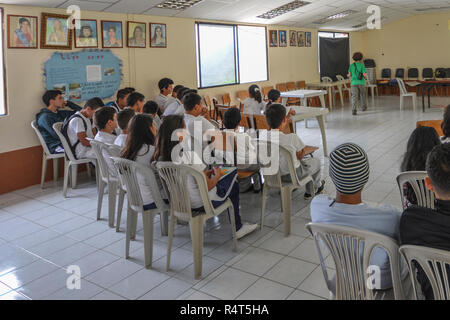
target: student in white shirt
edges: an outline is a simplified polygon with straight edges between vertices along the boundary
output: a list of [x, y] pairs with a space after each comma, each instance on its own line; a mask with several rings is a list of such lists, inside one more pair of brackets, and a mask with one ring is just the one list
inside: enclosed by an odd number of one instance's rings
[[[266, 120], [272, 131], [278, 131], [279, 137], [279, 144], [289, 150], [293, 156], [294, 166], [297, 170], [297, 174], [300, 179], [308, 175], [311, 175], [314, 181], [315, 193], [318, 194], [322, 192], [324, 188], [324, 181], [321, 180], [321, 165], [320, 160], [313, 158], [304, 158], [311, 147], [307, 147], [295, 133], [285, 134], [282, 132], [285, 128], [287, 124], [286, 109], [282, 104], [271, 104], [266, 111]], [[283, 180], [290, 180], [288, 163], [281, 153], [279, 162], [281, 175]], [[311, 199], [312, 195], [311, 185], [308, 185], [304, 196], [306, 200]]]
[[182, 85], [177, 85], [173, 88], [172, 93], [168, 98], [163, 108], [166, 110], [168, 106], [172, 103], [177, 100], [178, 96], [178, 91], [185, 87]]
[[[282, 100], [280, 91], [275, 89], [271, 89], [268, 93], [268, 101], [265, 107], [264, 113], [266, 111], [269, 106], [276, 103], [278, 104], [282, 104]], [[290, 116], [292, 116], [296, 115], [296, 112], [290, 107], [286, 107], [288, 118], [289, 120]]]
[[[184, 120], [186, 125], [186, 129], [188, 137], [187, 141], [192, 150], [196, 152], [200, 158], [203, 158], [203, 151], [208, 143], [208, 135], [216, 130], [216, 128], [211, 122], [207, 120], [204, 116], [208, 114], [208, 110], [201, 106], [202, 97], [196, 93], [192, 92], [184, 96], [183, 100], [185, 112]], [[202, 153], [198, 153], [199, 150]]]
[[94, 140], [102, 142], [108, 144], [114, 144], [116, 137], [113, 133], [117, 127], [117, 113], [113, 108], [105, 107], [97, 109], [94, 115], [94, 124], [98, 131], [96, 135]]
[[143, 115], [144, 114], [148, 114], [152, 117], [154, 125], [155, 125], [156, 129], [158, 129], [162, 121], [160, 117], [158, 115], [158, 110], [159, 108], [156, 102], [152, 101], [147, 101], [142, 110]]
[[173, 84], [174, 84], [173, 80], [172, 80], [168, 78], [163, 78], [158, 82], [158, 86], [160, 91], [159, 95], [153, 100], [158, 104], [161, 112], [165, 112], [165, 106], [169, 97], [173, 90]]
[[443, 131], [444, 135], [440, 138], [442, 143], [450, 143], [450, 105], [448, 105], [445, 109], [443, 120], [441, 127]]
[[125, 146], [128, 134], [128, 130], [129, 124], [131, 120], [135, 115], [135, 111], [133, 109], [129, 108], [125, 108], [125, 109], [119, 112], [117, 116], [117, 121], [122, 133], [115, 139], [114, 144], [122, 148], [126, 147]]
[[176, 95], [177, 96], [176, 98], [171, 100], [171, 102], [167, 104], [167, 106], [162, 116], [164, 117], [170, 115], [176, 114], [183, 115], [184, 113], [184, 107], [182, 102], [185, 94], [191, 90], [189, 88], [181, 87], [182, 88], [178, 88]]
[[86, 139], [89, 138], [94, 139], [94, 135], [95, 136], [91, 121], [96, 110], [104, 106], [103, 101], [99, 98], [93, 98], [88, 100], [82, 110], [75, 113], [72, 117], [68, 124], [67, 134], [69, 138], [69, 142], [71, 146], [75, 148], [75, 155], [77, 159], [88, 158], [95, 158], [95, 154], [91, 147], [90, 142]]
[[[173, 161], [176, 163], [186, 164], [199, 171], [204, 173], [208, 189], [208, 193], [214, 207], [216, 208], [223, 204], [228, 198], [232, 200], [236, 225], [236, 234], [238, 239], [256, 230], [257, 224], [242, 224], [239, 208], [239, 186], [237, 182], [237, 175], [236, 171], [221, 179], [221, 168], [216, 168], [213, 170], [206, 170], [206, 166], [197, 155], [195, 152], [184, 150], [186, 135], [186, 126], [182, 116], [176, 115], [172, 115], [165, 118], [158, 133], [155, 156], [155, 160], [168, 162]], [[192, 176], [188, 176], [187, 183], [187, 188], [189, 192], [191, 207], [193, 212], [204, 212], [203, 203], [201, 199], [198, 186], [195, 180]], [[179, 141], [174, 141], [174, 132], [178, 137]], [[178, 160], [172, 157], [177, 156]]]
[[116, 101], [112, 101], [106, 104], [105, 106], [114, 108], [118, 114], [121, 110], [122, 110], [127, 107], [127, 100], [128, 96], [133, 92], [128, 89], [126, 88], [127, 89], [122, 89], [118, 90], [116, 97]]
[[[129, 136], [121, 157], [126, 159], [131, 160], [150, 168], [150, 169], [155, 170], [151, 165], [155, 150], [154, 146], [155, 142], [156, 129], [151, 118], [148, 114], [137, 114], [132, 119], [129, 125]], [[138, 183], [140, 187], [141, 194], [144, 205], [144, 210], [156, 209], [151, 190], [151, 186], [147, 182], [144, 176], [138, 170], [137, 175]], [[162, 186], [159, 182], [160, 190], [162, 190]]]
[[261, 92], [258, 86], [256, 85], [251, 85], [248, 90], [250, 98], [245, 99], [244, 103], [243, 112], [245, 114], [254, 115], [252, 114], [261, 115], [264, 110], [265, 106], [265, 102], [263, 101]]
[[128, 107], [133, 109], [135, 112], [136, 113], [142, 113], [142, 109], [145, 103], [145, 96], [142, 94], [138, 92], [134, 92], [130, 94], [127, 99], [127, 103]]

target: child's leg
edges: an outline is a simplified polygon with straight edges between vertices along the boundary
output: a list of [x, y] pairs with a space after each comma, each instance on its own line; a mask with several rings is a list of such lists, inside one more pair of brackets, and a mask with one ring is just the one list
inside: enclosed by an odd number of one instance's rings
[[[315, 188], [315, 193], [320, 188], [321, 184], [321, 163], [319, 159], [315, 158], [305, 158], [307, 159], [302, 159], [301, 163], [302, 163], [301, 167], [302, 173], [302, 178], [308, 175], [311, 175], [313, 179]], [[310, 194], [312, 190], [308, 186], [308, 188]]]

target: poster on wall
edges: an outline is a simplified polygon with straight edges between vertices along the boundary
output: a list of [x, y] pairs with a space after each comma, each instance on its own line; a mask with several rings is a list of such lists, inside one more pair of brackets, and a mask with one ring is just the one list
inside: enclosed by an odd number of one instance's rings
[[112, 97], [120, 87], [122, 74], [121, 70], [122, 66], [122, 61], [109, 50], [98, 50], [94, 49], [68, 53], [60, 52], [56, 52], [45, 62], [44, 67], [45, 85], [47, 90], [52, 90], [54, 89], [62, 91], [66, 99], [77, 102], [87, 100], [95, 97], [99, 97], [103, 99]]

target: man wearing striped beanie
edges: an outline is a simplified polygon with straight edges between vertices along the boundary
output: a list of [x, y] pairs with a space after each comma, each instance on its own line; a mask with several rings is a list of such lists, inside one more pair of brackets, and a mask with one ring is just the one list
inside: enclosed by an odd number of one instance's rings
[[[362, 194], [364, 187], [369, 179], [369, 163], [367, 155], [361, 147], [353, 143], [346, 143], [337, 147], [330, 155], [330, 162], [329, 171], [330, 177], [336, 188], [336, 197], [334, 198], [327, 195], [319, 195], [314, 198], [311, 203], [311, 218], [313, 222], [337, 225], [355, 228], [379, 233], [398, 240], [398, 229], [401, 213], [394, 207], [385, 205], [371, 206], [362, 202]], [[376, 248], [372, 255], [371, 264], [380, 267], [380, 287], [376, 289], [387, 289], [392, 287], [389, 260], [387, 255], [384, 250], [380, 248]], [[402, 276], [407, 276], [407, 268], [403, 268]]]

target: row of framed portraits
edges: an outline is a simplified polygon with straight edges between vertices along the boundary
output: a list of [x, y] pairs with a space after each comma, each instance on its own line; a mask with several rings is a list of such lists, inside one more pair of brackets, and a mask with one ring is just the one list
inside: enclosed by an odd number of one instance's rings
[[[47, 49], [57, 49], [68, 50], [72, 49], [72, 37], [74, 37], [74, 44], [75, 48], [98, 48], [100, 37], [102, 44], [102, 48], [124, 48], [124, 35], [121, 21], [100, 21], [101, 31], [100, 35], [97, 26], [97, 20], [81, 19], [77, 21], [70, 21], [69, 16], [49, 13], [42, 13], [41, 21], [40, 48]], [[38, 17], [33, 16], [7, 15], [8, 39], [8, 48], [15, 48], [22, 49], [29, 48], [34, 49], [38, 48]], [[147, 23], [131, 21], [127, 21], [126, 40], [127, 47], [134, 48], [147, 48]], [[149, 23], [150, 48], [167, 48], [167, 31], [166, 24], [158, 23]]]
[[[290, 30], [289, 33], [289, 43], [291, 47], [311, 47], [311, 32], [305, 32]], [[288, 47], [288, 39], [286, 30], [269, 30], [270, 47]]]

